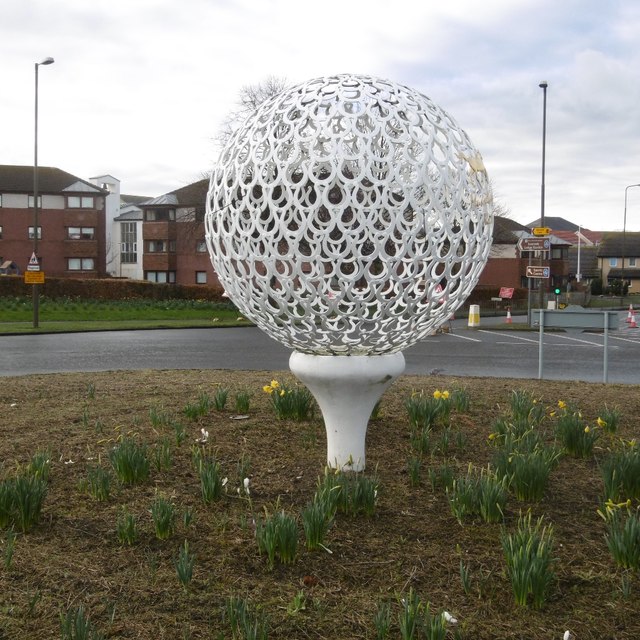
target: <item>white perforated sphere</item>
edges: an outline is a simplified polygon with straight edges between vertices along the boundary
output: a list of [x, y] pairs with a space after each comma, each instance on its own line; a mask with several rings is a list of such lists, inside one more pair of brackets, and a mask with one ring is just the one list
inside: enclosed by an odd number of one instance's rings
[[284, 91], [263, 103], [228, 142], [212, 175], [207, 202], [206, 239], [214, 268], [231, 299], [245, 315], [272, 337], [299, 352], [324, 355], [379, 355], [403, 350], [448, 320], [475, 286], [489, 253], [493, 222], [491, 188], [480, 154], [452, 118], [424, 95], [392, 82], [361, 75], [339, 75], [309, 81]]

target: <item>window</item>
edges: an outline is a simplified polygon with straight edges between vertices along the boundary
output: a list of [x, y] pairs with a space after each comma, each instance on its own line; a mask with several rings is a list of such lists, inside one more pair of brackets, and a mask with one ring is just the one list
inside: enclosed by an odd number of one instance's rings
[[67, 267], [69, 271], [93, 271], [95, 267], [95, 262], [93, 258], [68, 258], [67, 263]]
[[2, 207], [2, 194], [0, 194], [0, 207]]
[[145, 221], [151, 222], [158, 221], [175, 221], [176, 217], [176, 213], [175, 209], [149, 209], [145, 211]]
[[175, 271], [170, 271], [166, 272], [162, 271], [146, 271], [145, 274], [145, 279], [148, 281], [158, 283], [175, 283]]
[[632, 267], [636, 267], [636, 258], [634, 257], [630, 257], [629, 259], [628, 266]]
[[3, 231], [2, 225], [0, 225], [0, 240], [2, 239]]
[[201, 240], [197, 242], [196, 248], [196, 252], [201, 253], [203, 253], [207, 251], [207, 247], [206, 242], [205, 240]]
[[68, 196], [67, 201], [67, 208], [94, 208], [94, 196]]
[[609, 266], [612, 267], [617, 267], [617, 258], [613, 257], [612, 257], [610, 258], [609, 259]]
[[207, 272], [205, 271], [196, 271], [196, 284], [206, 284], [207, 282]]
[[559, 247], [552, 247], [551, 252], [551, 259], [567, 259], [567, 251], [565, 248]]
[[95, 227], [68, 227], [68, 238], [75, 240], [93, 240], [95, 235]]
[[[33, 195], [29, 195], [28, 198], [28, 205], [29, 209], [34, 207], [34, 199]], [[42, 196], [38, 195], [38, 207], [41, 208], [42, 206]]]
[[121, 263], [137, 263], [137, 226], [135, 222], [123, 222], [121, 225]]
[[[31, 226], [28, 229], [28, 238], [31, 240], [35, 239], [34, 238], [34, 228], [35, 227]], [[37, 236], [39, 240], [40, 239], [42, 238], [42, 227], [38, 226]]]
[[148, 253], [159, 253], [176, 252], [176, 240], [149, 240], [148, 243]]

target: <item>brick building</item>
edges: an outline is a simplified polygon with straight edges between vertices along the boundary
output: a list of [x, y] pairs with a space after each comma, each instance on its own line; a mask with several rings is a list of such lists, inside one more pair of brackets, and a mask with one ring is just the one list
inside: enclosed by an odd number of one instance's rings
[[140, 204], [143, 214], [142, 232], [143, 238], [143, 267], [145, 279], [154, 282], [163, 282], [183, 284], [200, 284], [219, 287], [219, 282], [211, 264], [205, 241], [204, 216], [209, 180], [204, 179]]
[[38, 229], [34, 229], [34, 195], [33, 186], [34, 170], [32, 166], [0, 165], [0, 264], [11, 261], [22, 271], [26, 269], [34, 244], [34, 234], [38, 233], [38, 249], [37, 253], [41, 268], [48, 276], [57, 277], [96, 278], [105, 276], [105, 199], [108, 193], [105, 189], [59, 169], [51, 167], [38, 167], [38, 196], [39, 204]]
[[533, 252], [521, 251], [518, 244], [521, 239], [533, 237], [528, 228], [514, 221], [504, 217], [495, 217], [494, 222], [493, 238], [489, 258], [479, 280], [480, 285], [503, 287], [527, 288], [529, 279], [534, 290], [541, 286], [546, 291], [557, 286], [565, 289], [568, 281], [569, 272], [568, 249], [571, 244], [553, 235], [548, 236], [550, 243], [550, 251], [545, 255], [543, 264], [550, 268], [550, 277], [546, 279], [527, 278], [526, 273], [527, 265], [538, 265], [539, 261]]

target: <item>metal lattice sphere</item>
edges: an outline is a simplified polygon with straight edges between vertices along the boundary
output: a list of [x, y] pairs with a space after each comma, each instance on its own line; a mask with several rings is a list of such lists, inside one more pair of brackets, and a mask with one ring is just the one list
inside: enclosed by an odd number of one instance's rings
[[230, 139], [211, 178], [206, 215], [206, 238], [213, 265], [232, 302], [271, 337], [300, 352], [323, 355], [378, 355], [397, 352], [414, 343], [448, 320], [475, 286], [489, 253], [493, 223], [491, 187], [480, 154], [453, 119], [424, 95], [392, 82], [362, 75], [340, 75], [312, 80], [284, 91], [264, 102]]

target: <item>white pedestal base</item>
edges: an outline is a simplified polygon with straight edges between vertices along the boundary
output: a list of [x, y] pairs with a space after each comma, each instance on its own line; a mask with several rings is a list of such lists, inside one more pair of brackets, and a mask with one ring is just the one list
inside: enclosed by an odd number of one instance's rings
[[327, 462], [329, 467], [360, 472], [365, 468], [365, 442], [368, 423], [373, 408], [385, 390], [405, 370], [405, 360], [402, 353], [376, 356], [329, 356], [305, 354], [293, 351], [289, 362], [291, 371], [305, 384], [314, 396], [323, 414], [327, 437]]

